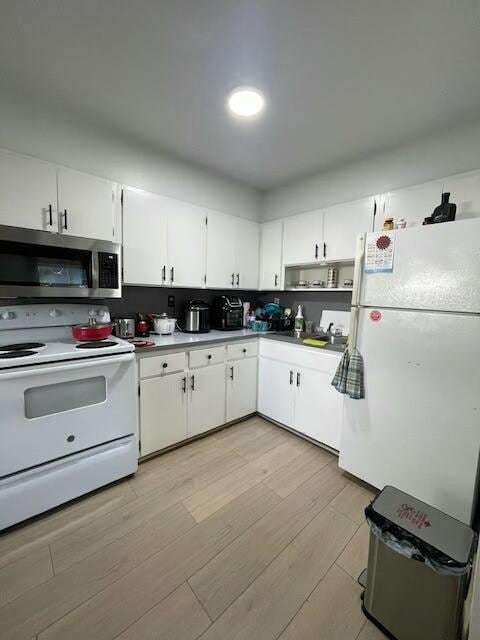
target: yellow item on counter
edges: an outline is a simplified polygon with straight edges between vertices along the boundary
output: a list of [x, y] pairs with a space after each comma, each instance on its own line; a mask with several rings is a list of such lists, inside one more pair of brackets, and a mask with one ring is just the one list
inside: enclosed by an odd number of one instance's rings
[[320, 340], [312, 338], [308, 338], [303, 340], [303, 344], [311, 346], [319, 347], [323, 347], [327, 345], [327, 341]]

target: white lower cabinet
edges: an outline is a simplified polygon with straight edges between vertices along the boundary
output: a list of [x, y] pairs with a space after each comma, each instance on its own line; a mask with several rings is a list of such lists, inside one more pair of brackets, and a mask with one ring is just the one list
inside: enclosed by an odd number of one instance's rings
[[187, 436], [187, 402], [188, 396], [186, 392], [187, 375], [185, 371], [177, 374], [166, 375], [142, 380], [140, 384], [140, 394], [141, 456], [145, 456], [184, 440]]
[[219, 364], [198, 369], [189, 374], [189, 395], [188, 418], [187, 437], [195, 436], [225, 423], [225, 364]]
[[257, 357], [233, 361], [227, 363], [226, 407], [226, 421], [229, 422], [255, 412], [257, 407]]
[[259, 364], [259, 380], [258, 409], [260, 413], [286, 426], [290, 427], [338, 451], [339, 447], [343, 410], [343, 397], [331, 385], [333, 374], [329, 371], [314, 370], [289, 363], [261, 357]]

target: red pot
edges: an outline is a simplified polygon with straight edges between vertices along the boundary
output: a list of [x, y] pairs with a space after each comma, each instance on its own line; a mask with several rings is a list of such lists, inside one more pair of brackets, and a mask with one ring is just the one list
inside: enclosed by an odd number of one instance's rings
[[112, 331], [112, 323], [94, 323], [96, 324], [82, 325], [77, 325], [72, 327], [72, 334], [75, 339], [81, 341], [96, 341], [104, 339], [111, 335]]

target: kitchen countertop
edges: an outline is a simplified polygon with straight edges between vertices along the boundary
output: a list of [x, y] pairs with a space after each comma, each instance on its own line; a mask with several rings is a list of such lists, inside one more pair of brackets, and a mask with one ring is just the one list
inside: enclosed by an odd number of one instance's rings
[[294, 344], [311, 349], [317, 349], [328, 353], [331, 355], [340, 357], [343, 352], [311, 346], [303, 344], [303, 337], [299, 338], [294, 337], [287, 332], [283, 333], [263, 332], [254, 332], [248, 329], [239, 329], [241, 330], [227, 331], [212, 330], [208, 333], [192, 334], [177, 332], [171, 335], [164, 336], [151, 334], [148, 340], [155, 342], [155, 345], [150, 347], [141, 347], [136, 349], [136, 354], [140, 356], [157, 351], [173, 349], [224, 343], [242, 340], [255, 339], [259, 337]]

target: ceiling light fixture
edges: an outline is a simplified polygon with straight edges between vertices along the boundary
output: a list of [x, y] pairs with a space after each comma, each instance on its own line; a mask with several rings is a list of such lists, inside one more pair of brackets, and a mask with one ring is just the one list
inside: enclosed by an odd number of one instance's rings
[[238, 87], [231, 92], [227, 99], [227, 105], [229, 110], [236, 116], [248, 119], [253, 118], [260, 114], [263, 110], [265, 105], [265, 99], [262, 93], [258, 90], [252, 87]]

